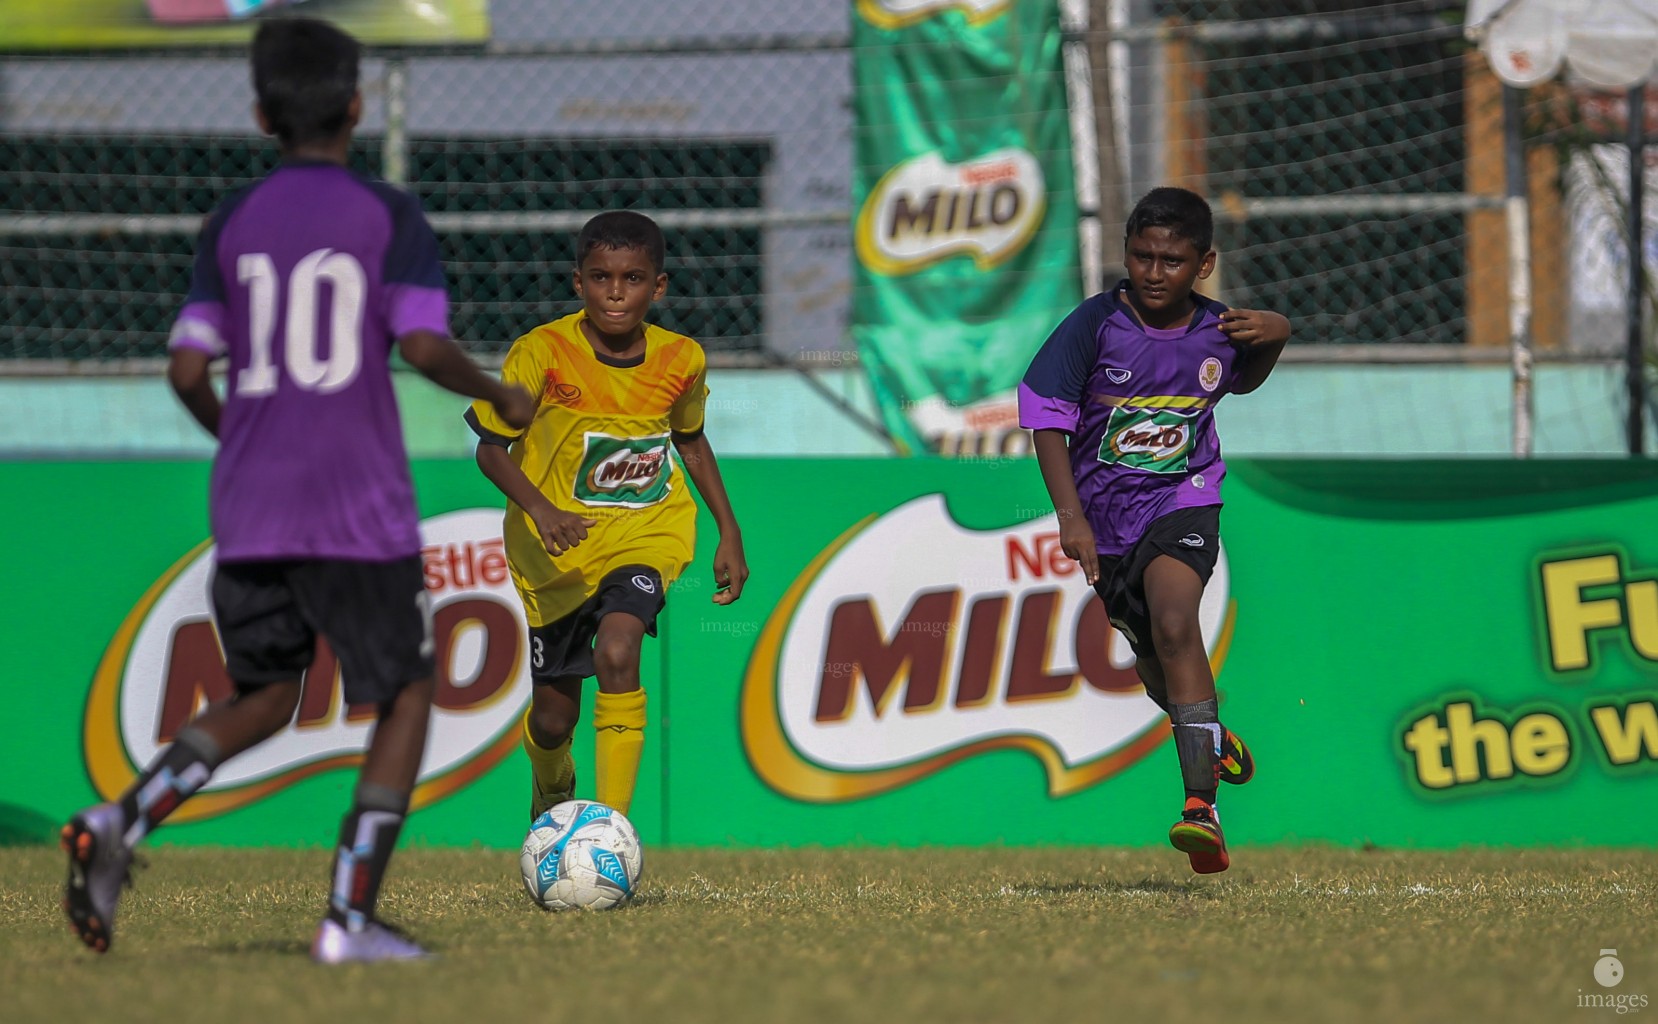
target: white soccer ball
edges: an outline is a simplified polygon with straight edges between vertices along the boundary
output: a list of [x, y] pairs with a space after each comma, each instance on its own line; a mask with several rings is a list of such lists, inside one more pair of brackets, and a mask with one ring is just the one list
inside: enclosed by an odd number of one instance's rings
[[578, 800], [557, 804], [534, 820], [521, 850], [520, 865], [524, 886], [535, 903], [548, 910], [585, 909], [610, 909], [621, 906], [632, 897], [643, 868], [642, 846], [635, 828], [621, 813], [602, 803]]

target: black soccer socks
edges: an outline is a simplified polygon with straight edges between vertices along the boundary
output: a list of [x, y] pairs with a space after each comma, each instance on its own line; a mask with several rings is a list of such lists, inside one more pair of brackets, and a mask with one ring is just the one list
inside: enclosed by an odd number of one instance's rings
[[361, 783], [356, 790], [354, 806], [343, 820], [334, 865], [328, 917], [353, 932], [362, 930], [373, 919], [379, 891], [407, 811], [408, 797], [379, 784]]
[[221, 760], [218, 744], [204, 732], [188, 725], [139, 777], [119, 800], [125, 844], [130, 847], [140, 841], [174, 810], [208, 781]]
[[1217, 699], [1188, 704], [1172, 704], [1169, 711], [1186, 794], [1214, 805], [1216, 798], [1216, 765], [1221, 754], [1223, 730], [1218, 720]]

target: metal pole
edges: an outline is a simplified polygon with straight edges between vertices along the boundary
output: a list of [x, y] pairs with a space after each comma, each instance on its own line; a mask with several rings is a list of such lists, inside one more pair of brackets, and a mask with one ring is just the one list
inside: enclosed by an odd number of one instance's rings
[[1523, 129], [1522, 90], [1505, 84], [1502, 91], [1506, 187], [1505, 198], [1509, 273], [1508, 284], [1509, 328], [1512, 370], [1512, 432], [1513, 454], [1523, 459], [1533, 452], [1533, 418], [1532, 353], [1530, 327], [1532, 309], [1528, 193]]
[[1078, 211], [1077, 228], [1082, 295], [1091, 295], [1100, 290], [1100, 274], [1099, 153], [1101, 147], [1110, 143], [1096, 131], [1098, 114], [1094, 106], [1098, 99], [1091, 90], [1093, 52], [1087, 41], [1095, 27], [1089, 20], [1092, 16], [1080, 0], [1060, 0], [1061, 25], [1067, 37], [1062, 47], [1068, 116], [1072, 140], [1075, 192]]
[[1112, 6], [1117, 0], [1089, 0], [1088, 37], [1087, 47], [1094, 118], [1098, 177], [1099, 277], [1095, 291], [1110, 289], [1123, 277], [1123, 225], [1126, 218], [1124, 177], [1118, 131], [1118, 98], [1114, 94], [1111, 55], [1113, 44]]
[[1626, 359], [1627, 415], [1626, 426], [1628, 455], [1644, 454], [1644, 431], [1643, 298], [1645, 280], [1643, 230], [1644, 183], [1644, 100], [1645, 82], [1628, 90], [1626, 136], [1630, 166], [1627, 234], [1629, 250], [1629, 262]]
[[407, 184], [408, 172], [407, 102], [408, 79], [406, 60], [400, 56], [386, 59], [385, 69], [386, 125], [384, 142], [382, 175], [387, 182], [401, 186]]

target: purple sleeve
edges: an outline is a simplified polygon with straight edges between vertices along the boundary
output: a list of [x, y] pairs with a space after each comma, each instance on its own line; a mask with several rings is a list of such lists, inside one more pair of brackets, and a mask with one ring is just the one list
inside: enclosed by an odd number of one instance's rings
[[217, 248], [224, 224], [237, 201], [242, 197], [238, 193], [207, 217], [199, 234], [193, 264], [190, 288], [186, 298], [186, 308], [199, 302], [216, 302], [222, 304], [225, 300], [225, 290], [218, 260]]
[[410, 193], [381, 182], [372, 184], [392, 216], [392, 231], [383, 268], [384, 303], [383, 310], [393, 340], [415, 330], [426, 330], [444, 336], [449, 336], [447, 289], [439, 243], [423, 213], [418, 199]]
[[1036, 354], [1018, 390], [1019, 423], [1025, 429], [1056, 429], [1071, 433], [1076, 431], [1088, 382], [1098, 358], [1099, 333], [1111, 308], [1111, 300], [1106, 295], [1096, 295], [1083, 303], [1058, 325]]
[[441, 288], [432, 288], [409, 284], [388, 284], [387, 289], [387, 319], [393, 339], [417, 330], [425, 330], [444, 336], [449, 336], [447, 292]]
[[189, 348], [201, 350], [216, 358], [225, 355], [228, 350], [224, 339], [227, 320], [224, 285], [218, 262], [217, 248], [223, 225], [237, 197], [232, 198], [206, 219], [198, 238], [189, 292], [169, 336], [168, 349]]
[[389, 208], [392, 219], [392, 237], [388, 246], [382, 279], [387, 285], [397, 284], [416, 285], [427, 288], [446, 290], [439, 243], [423, 213], [418, 199], [411, 194], [381, 182], [375, 182], [375, 188]]
[[168, 350], [187, 348], [200, 350], [215, 358], [224, 356], [228, 350], [224, 337], [227, 318], [226, 308], [222, 302], [198, 300], [188, 303], [177, 318], [168, 339]]
[[1193, 298], [1200, 308], [1203, 319], [1199, 329], [1213, 333], [1211, 337], [1221, 345], [1230, 347], [1235, 355], [1228, 362], [1229, 370], [1219, 390], [1221, 394], [1231, 393], [1234, 384], [1246, 369], [1251, 353], [1250, 347], [1234, 341], [1220, 329], [1221, 323], [1220, 316], [1231, 307], [1223, 303], [1195, 293]]
[[1078, 403], [1039, 395], [1022, 381], [1017, 390], [1019, 425], [1027, 429], [1056, 429], [1074, 435], [1080, 418], [1080, 407]]

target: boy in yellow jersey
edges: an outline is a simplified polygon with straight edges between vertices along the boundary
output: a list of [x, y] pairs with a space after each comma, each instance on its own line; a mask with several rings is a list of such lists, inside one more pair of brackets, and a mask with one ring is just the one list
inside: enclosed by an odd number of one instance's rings
[[[532, 699], [522, 730], [534, 782], [531, 818], [574, 795], [575, 774], [569, 748], [586, 676], [596, 676], [596, 799], [626, 814], [631, 804], [643, 742], [647, 702], [639, 677], [642, 637], [654, 633], [666, 592], [693, 557], [696, 508], [683, 476], [693, 482], [721, 532], [714, 560], [715, 604], [737, 600], [748, 575], [740, 533], [703, 427], [706, 380], [706, 357], [697, 341], [644, 322], [651, 304], [666, 292], [664, 235], [649, 217], [627, 210], [594, 216], [578, 234], [573, 284], [584, 309], [517, 338], [502, 367], [503, 381], [524, 385], [541, 398], [534, 422], [525, 430], [514, 430], [485, 401], [472, 405], [465, 417], [479, 437], [478, 467], [509, 499], [503, 528], [510, 569], [529, 622]], [[681, 475], [669, 452], [670, 442], [685, 466]]]

